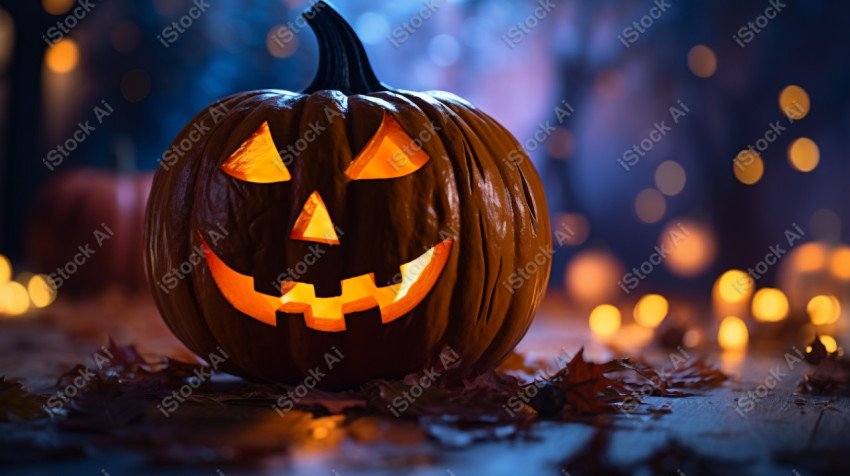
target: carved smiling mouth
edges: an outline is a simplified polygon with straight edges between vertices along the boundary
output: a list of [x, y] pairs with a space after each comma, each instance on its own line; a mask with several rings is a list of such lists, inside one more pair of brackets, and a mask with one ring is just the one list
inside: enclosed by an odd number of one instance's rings
[[430, 291], [444, 268], [452, 243], [452, 239], [447, 239], [431, 248], [418, 257], [400, 266], [401, 283], [377, 287], [373, 272], [341, 280], [341, 294], [333, 297], [316, 297], [313, 284], [293, 281], [284, 282], [281, 286], [281, 296], [273, 296], [255, 291], [253, 277], [241, 274], [231, 268], [218, 257], [201, 237], [201, 243], [206, 261], [217, 287], [228, 302], [237, 310], [257, 320], [276, 327], [278, 312], [303, 314], [307, 327], [324, 332], [340, 332], [346, 329], [344, 315], [379, 307], [382, 322], [386, 324], [406, 314], [416, 307]]

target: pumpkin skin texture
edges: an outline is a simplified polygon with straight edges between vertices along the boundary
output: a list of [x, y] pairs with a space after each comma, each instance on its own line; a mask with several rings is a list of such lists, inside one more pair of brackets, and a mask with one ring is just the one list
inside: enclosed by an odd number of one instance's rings
[[[188, 138], [199, 121], [213, 128], [173, 165], [156, 172], [146, 217], [146, 270], [159, 310], [174, 333], [195, 353], [206, 357], [220, 346], [229, 357], [219, 368], [250, 379], [296, 384], [317, 367], [324, 373], [317, 386], [332, 389], [356, 387], [376, 378], [399, 378], [439, 362], [439, 354], [447, 345], [461, 357], [446, 378], [457, 379], [490, 370], [508, 355], [527, 330], [545, 289], [549, 273], [550, 230], [542, 187], [535, 169], [515, 139], [497, 122], [458, 97], [442, 92], [417, 93], [390, 89], [375, 79], [362, 46], [338, 13], [320, 1], [305, 16], [319, 38], [321, 58], [318, 76], [303, 94], [269, 89], [228, 96], [199, 114], [175, 139], [175, 145]], [[413, 309], [387, 323], [377, 307], [344, 313], [344, 330], [317, 330], [299, 313], [277, 311], [274, 326], [238, 310], [226, 298], [209, 265], [212, 255], [237, 273], [253, 278], [253, 291], [278, 298], [283, 292], [277, 282], [284, 271], [291, 280], [312, 285], [317, 297], [339, 296], [347, 278], [373, 273], [376, 286], [398, 282], [399, 267], [448, 239], [452, 243], [436, 281]], [[386, 117], [391, 117], [429, 158], [419, 169], [395, 178], [352, 179], [345, 173], [380, 128]], [[223, 165], [265, 122], [291, 179], [275, 183], [252, 183], [224, 173]], [[306, 202], [317, 192], [337, 230], [338, 244], [293, 239], [293, 230]], [[163, 289], [161, 277], [190, 259], [205, 243], [209, 251], [173, 288]], [[536, 260], [539, 269], [512, 290], [508, 277]], [[338, 349], [344, 357], [329, 370], [324, 355]]]

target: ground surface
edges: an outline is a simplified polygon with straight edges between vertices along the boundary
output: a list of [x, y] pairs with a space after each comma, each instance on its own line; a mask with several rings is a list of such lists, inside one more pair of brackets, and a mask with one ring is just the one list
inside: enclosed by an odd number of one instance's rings
[[[734, 378], [718, 389], [696, 390], [697, 396], [676, 399], [649, 397], [649, 404], [669, 406], [669, 413], [607, 416], [582, 422], [537, 422], [527, 437], [463, 444], [462, 437], [453, 448], [423, 434], [416, 422], [360, 414], [355, 422], [327, 413], [290, 412], [283, 420], [265, 403], [210, 404], [201, 400], [179, 408], [179, 414], [154, 427], [109, 425], [105, 428], [61, 428], [42, 422], [0, 423], [2, 474], [132, 474], [227, 475], [244, 474], [347, 475], [373, 474], [464, 475], [567, 474], [583, 474], [701, 474], [850, 474], [850, 398], [796, 396], [796, 385], [808, 368], [801, 363], [790, 368], [785, 357], [792, 347], [759, 353], [752, 352], [737, 359], [715, 356]], [[91, 354], [111, 336], [121, 343], [135, 342], [142, 353], [189, 358], [187, 351], [169, 335], [149, 300], [111, 294], [85, 302], [61, 302], [40, 315], [0, 321], [0, 375], [19, 378], [26, 387], [42, 394], [55, 386], [57, 376], [80, 362], [91, 362]], [[610, 356], [605, 347], [592, 343], [582, 322], [569, 323], [555, 298], [548, 300], [518, 351], [546, 358], [588, 346], [588, 359], [599, 360]], [[213, 394], [207, 393], [205, 399], [212, 400], [216, 391], [233, 391], [241, 382], [225, 376], [215, 378]], [[774, 388], [749, 400], [739, 400], [762, 385]], [[146, 418], [157, 419], [156, 409], [150, 409]]]

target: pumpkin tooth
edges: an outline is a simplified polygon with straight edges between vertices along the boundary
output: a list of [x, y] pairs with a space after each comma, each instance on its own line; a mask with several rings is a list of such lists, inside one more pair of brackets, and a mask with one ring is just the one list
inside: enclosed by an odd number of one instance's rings
[[342, 288], [342, 283], [336, 279], [325, 279], [321, 276], [317, 276], [317, 280], [313, 281], [308, 277], [312, 274], [309, 274], [303, 278], [306, 281], [310, 281], [314, 288], [316, 296], [320, 298], [332, 298], [341, 295], [343, 291]]
[[317, 297], [315, 285], [307, 283], [288, 281], [281, 284], [279, 297], [254, 291], [251, 276], [243, 275], [229, 268], [207, 245], [201, 238], [207, 262], [215, 283], [228, 302], [241, 312], [262, 322], [276, 326], [276, 311], [303, 314], [307, 327], [326, 332], [337, 332], [346, 330], [345, 315], [379, 307], [383, 323], [390, 322], [406, 314], [418, 305], [430, 291], [443, 270], [451, 248], [452, 240], [446, 240], [436, 245], [418, 257], [400, 266], [401, 283], [380, 286], [376, 284], [374, 272], [342, 280], [339, 284], [341, 292], [329, 297]]

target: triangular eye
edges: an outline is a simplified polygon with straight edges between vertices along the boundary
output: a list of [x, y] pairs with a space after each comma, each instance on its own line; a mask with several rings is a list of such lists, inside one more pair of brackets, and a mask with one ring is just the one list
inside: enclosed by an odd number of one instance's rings
[[345, 171], [346, 175], [353, 180], [378, 179], [385, 179], [396, 178], [411, 174], [423, 166], [428, 162], [429, 157], [423, 150], [420, 143], [410, 138], [391, 115], [384, 113], [382, 123], [376, 133]]
[[220, 169], [229, 175], [240, 180], [255, 183], [273, 183], [289, 181], [291, 176], [278, 151], [272, 138], [268, 122], [264, 122], [227, 160], [220, 165]]

